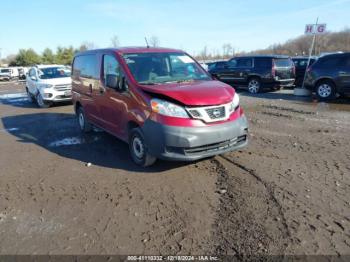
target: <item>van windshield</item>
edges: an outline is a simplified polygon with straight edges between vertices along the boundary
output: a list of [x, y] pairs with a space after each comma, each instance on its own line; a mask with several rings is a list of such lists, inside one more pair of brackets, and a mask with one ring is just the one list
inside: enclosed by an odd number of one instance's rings
[[50, 67], [46, 68], [41, 68], [38, 70], [38, 74], [40, 79], [45, 79], [60, 78], [69, 77], [71, 76], [71, 72], [69, 68], [65, 67]]
[[211, 80], [208, 74], [189, 56], [183, 53], [133, 53], [122, 55], [126, 63], [136, 81], [141, 84], [147, 84], [149, 85], [167, 83], [182, 82], [198, 80]]

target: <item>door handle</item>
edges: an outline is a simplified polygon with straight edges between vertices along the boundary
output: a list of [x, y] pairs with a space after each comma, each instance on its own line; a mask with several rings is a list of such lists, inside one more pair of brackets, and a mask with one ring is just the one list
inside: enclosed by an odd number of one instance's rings
[[[340, 71], [339, 73], [340, 75], [344, 75], [348, 74], [348, 73], [344, 71]], [[350, 73], [349, 74], [350, 76]]]

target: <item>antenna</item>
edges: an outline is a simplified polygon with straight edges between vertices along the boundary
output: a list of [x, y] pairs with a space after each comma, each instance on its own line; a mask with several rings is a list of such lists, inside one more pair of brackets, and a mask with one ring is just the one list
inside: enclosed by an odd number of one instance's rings
[[149, 45], [146, 37], [145, 36], [145, 40], [147, 48], [149, 48]]

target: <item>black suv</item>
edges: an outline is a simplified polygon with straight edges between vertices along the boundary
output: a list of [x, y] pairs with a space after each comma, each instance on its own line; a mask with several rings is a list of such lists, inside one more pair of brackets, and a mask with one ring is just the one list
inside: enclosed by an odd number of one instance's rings
[[[303, 82], [309, 58], [307, 57], [293, 57], [292, 59], [294, 63], [296, 69], [295, 86], [300, 87], [301, 87]], [[316, 60], [315, 56], [310, 58], [309, 66], [311, 66]]]
[[320, 100], [329, 100], [335, 98], [337, 93], [342, 94], [350, 94], [350, 53], [342, 53], [340, 54], [333, 54], [320, 57], [306, 72], [305, 87], [314, 91]]
[[217, 68], [209, 69], [209, 71], [213, 76], [222, 81], [240, 86], [247, 86], [249, 93], [258, 93], [263, 88], [274, 88], [284, 86], [293, 86], [295, 79], [295, 69], [293, 61], [288, 56], [270, 55], [265, 55], [263, 56], [249, 56], [235, 57], [229, 60], [223, 68]]

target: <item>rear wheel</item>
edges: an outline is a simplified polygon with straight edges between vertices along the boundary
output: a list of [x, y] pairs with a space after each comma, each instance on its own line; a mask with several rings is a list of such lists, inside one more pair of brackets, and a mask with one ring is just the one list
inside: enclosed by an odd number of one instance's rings
[[79, 126], [81, 131], [87, 133], [91, 131], [92, 129], [92, 125], [87, 121], [85, 113], [82, 107], [79, 107], [77, 111], [77, 114]]
[[336, 89], [334, 83], [328, 80], [325, 80], [318, 83], [317, 82], [316, 88], [316, 92], [318, 99], [322, 101], [326, 101], [334, 99], [336, 95]]
[[138, 165], [144, 167], [150, 166], [155, 163], [156, 159], [155, 157], [151, 156], [148, 152], [147, 146], [146, 146], [142, 132], [139, 128], [135, 128], [131, 130], [129, 140], [129, 148], [131, 156], [134, 162]]
[[49, 103], [45, 101], [40, 93], [39, 91], [36, 97], [36, 100], [39, 107], [44, 108], [48, 108], [50, 107], [50, 103]]
[[261, 83], [259, 78], [254, 78], [256, 77], [249, 79], [248, 84], [248, 89], [249, 93], [254, 94], [256, 94], [260, 92], [261, 87]]

